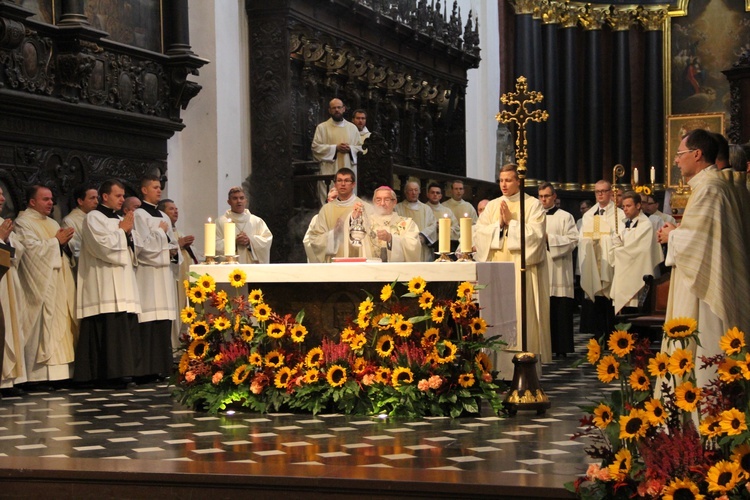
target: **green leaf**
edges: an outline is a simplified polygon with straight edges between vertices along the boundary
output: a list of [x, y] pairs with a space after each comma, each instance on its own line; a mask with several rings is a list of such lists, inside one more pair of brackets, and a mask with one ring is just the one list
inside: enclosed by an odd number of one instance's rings
[[295, 320], [296, 322], [297, 323], [301, 325], [303, 321], [305, 316], [305, 312], [303, 308], [302, 310], [300, 310], [296, 316]]

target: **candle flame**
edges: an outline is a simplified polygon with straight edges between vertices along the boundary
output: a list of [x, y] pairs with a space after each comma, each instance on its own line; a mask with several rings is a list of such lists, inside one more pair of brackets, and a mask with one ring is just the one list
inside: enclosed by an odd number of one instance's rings
[[208, 218], [208, 223], [211, 223], [211, 217]]
[[450, 216], [446, 213], [444, 213], [443, 217], [446, 218], [447, 218]]
[[464, 213], [464, 218], [468, 218], [468, 213]]

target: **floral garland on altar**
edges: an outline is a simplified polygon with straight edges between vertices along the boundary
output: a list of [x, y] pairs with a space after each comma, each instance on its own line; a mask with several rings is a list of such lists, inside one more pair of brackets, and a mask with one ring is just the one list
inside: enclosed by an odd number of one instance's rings
[[589, 437], [593, 444], [586, 451], [600, 462], [589, 465], [586, 475], [565, 486], [583, 499], [639, 498], [688, 499], [720, 498], [724, 500], [750, 498], [750, 434], [746, 420], [750, 412], [750, 353], [747, 348], [744, 333], [735, 328], [728, 330], [720, 339], [721, 354], [708, 358], [702, 356], [703, 368], [715, 367], [718, 377], [705, 387], [697, 387], [695, 373], [696, 364], [691, 346], [700, 345], [696, 320], [689, 318], [676, 318], [663, 325], [666, 352], [651, 353], [648, 340], [641, 341], [627, 331], [629, 324], [612, 333], [606, 345], [610, 351], [603, 353], [604, 339], [589, 341], [587, 359], [596, 369], [599, 380], [606, 384], [619, 383], [619, 389], [585, 409], [590, 414], [581, 421], [586, 430], [575, 437]]
[[476, 287], [467, 281], [458, 285], [455, 299], [439, 299], [430, 293], [423, 278], [415, 277], [408, 282], [408, 291], [399, 297], [396, 293], [397, 281], [383, 286], [378, 300], [369, 295], [359, 304], [357, 316], [334, 338], [323, 336], [321, 343], [313, 342], [304, 324], [304, 310], [295, 315], [278, 313], [265, 303], [262, 290], [256, 289], [245, 295], [238, 292], [246, 283], [245, 272], [235, 268], [230, 274], [230, 285], [237, 291], [232, 298], [223, 290], [217, 291], [215, 280], [209, 275], [191, 275], [195, 282], [184, 281], [189, 303], [181, 312], [181, 320], [188, 325], [187, 333], [183, 334], [179, 367], [172, 379], [176, 399], [185, 405], [215, 413], [234, 403], [258, 412], [289, 410], [317, 413], [324, 411], [416, 417], [429, 415], [457, 417], [463, 413], [479, 413], [482, 399], [497, 413], [502, 408], [497, 381], [487, 352], [500, 349], [505, 343], [485, 337], [487, 325], [474, 298]]

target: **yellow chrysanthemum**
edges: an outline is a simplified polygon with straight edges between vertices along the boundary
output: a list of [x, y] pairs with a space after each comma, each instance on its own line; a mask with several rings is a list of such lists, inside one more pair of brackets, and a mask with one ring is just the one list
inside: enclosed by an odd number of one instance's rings
[[279, 351], [274, 350], [266, 354], [264, 361], [266, 366], [273, 368], [278, 367], [283, 365], [285, 360], [283, 354]]
[[434, 300], [434, 296], [428, 291], [424, 291], [420, 296], [418, 300], [420, 308], [424, 310], [431, 309], [433, 305]]
[[483, 352], [479, 352], [475, 357], [475, 361], [478, 366], [483, 373], [490, 373], [492, 369], [492, 363], [488, 355]]
[[375, 375], [375, 382], [380, 383], [385, 385], [389, 385], [391, 381], [391, 371], [389, 368], [381, 367], [376, 370]]
[[356, 335], [356, 331], [350, 327], [348, 327], [343, 330], [342, 331], [340, 335], [341, 341], [345, 343], [349, 343], [353, 340]]
[[210, 330], [208, 324], [204, 321], [198, 321], [189, 326], [189, 333], [191, 338], [196, 340], [200, 339], [204, 339], [208, 334]]
[[630, 471], [631, 470], [632, 458], [631, 452], [626, 448], [621, 448], [616, 454], [612, 464], [608, 466], [611, 478], [616, 481], [621, 481], [625, 479]]
[[222, 317], [218, 317], [213, 321], [213, 325], [212, 325], [216, 330], [221, 331], [228, 329], [231, 325], [231, 322], [226, 318]]
[[180, 359], [179, 363], [178, 368], [180, 374], [184, 374], [186, 372], [189, 365], [190, 356], [187, 352], [183, 352]]
[[469, 322], [469, 326], [472, 333], [476, 335], [485, 335], [487, 328], [487, 323], [483, 318], [479, 317], [475, 317]]
[[677, 407], [687, 412], [691, 412], [695, 410], [700, 400], [701, 393], [701, 389], [693, 386], [692, 382], [686, 382], [675, 388], [675, 403]]
[[240, 331], [242, 339], [246, 342], [249, 342], [253, 340], [255, 332], [253, 328], [249, 325], [243, 325]]
[[305, 365], [309, 368], [314, 368], [320, 366], [324, 361], [324, 354], [323, 350], [319, 347], [315, 347], [308, 352], [305, 358]]
[[248, 296], [248, 300], [251, 304], [255, 305], [259, 304], [263, 302], [263, 294], [261, 290], [259, 289], [255, 289], [250, 292]]
[[332, 365], [328, 370], [326, 375], [326, 379], [332, 387], [339, 387], [345, 384], [347, 380], [347, 375], [346, 368], [342, 366], [338, 365]]
[[382, 335], [378, 340], [375, 349], [378, 355], [384, 358], [390, 356], [395, 346], [393, 340], [393, 338], [389, 335]]
[[259, 303], [255, 305], [253, 316], [260, 321], [266, 321], [269, 319], [272, 312], [271, 308], [267, 304], [263, 303]]
[[251, 366], [247, 365], [248, 364], [243, 364], [233, 371], [232, 380], [235, 385], [239, 385], [243, 383], [248, 377], [252, 370]]
[[658, 426], [662, 424], [666, 421], [667, 414], [660, 400], [651, 398], [651, 400], [645, 403], [644, 408], [649, 423], [653, 426]]
[[464, 373], [459, 375], [458, 382], [459, 385], [465, 388], [468, 388], [473, 386], [475, 382], [475, 378], [473, 373]]
[[368, 315], [372, 313], [374, 309], [374, 305], [371, 298], [369, 296], [368, 298], [360, 303], [358, 308], [360, 316], [361, 315]]
[[305, 372], [304, 379], [304, 383], [309, 384], [317, 383], [320, 379], [320, 370], [313, 368], [309, 369]]
[[614, 414], [612, 410], [607, 404], [601, 403], [594, 409], [593, 414], [594, 415], [593, 422], [595, 426], [601, 429], [605, 429], [613, 420]]
[[684, 338], [693, 334], [697, 328], [697, 323], [694, 319], [686, 317], [678, 317], [666, 322], [663, 327], [664, 333], [669, 337], [675, 339]]
[[290, 332], [290, 336], [293, 342], [300, 343], [304, 341], [308, 332], [305, 326], [298, 324], [291, 328]]
[[474, 293], [474, 285], [469, 282], [462, 282], [457, 289], [457, 296], [460, 298], [471, 298]]
[[397, 334], [402, 337], [408, 337], [412, 334], [413, 326], [411, 322], [402, 320], [394, 325], [394, 329]]
[[669, 483], [663, 491], [662, 500], [681, 500], [685, 499], [698, 500], [704, 500], [704, 495], [701, 494], [697, 484], [689, 479], [675, 479]]
[[413, 373], [409, 368], [405, 367], [398, 367], [393, 370], [392, 379], [391, 378], [393, 387], [399, 387], [399, 386], [413, 383]]
[[699, 429], [700, 434], [708, 438], [714, 438], [719, 437], [722, 433], [721, 424], [720, 426], [721, 418], [719, 415], [715, 415], [711, 416], [708, 416], [700, 422]]
[[745, 347], [745, 334], [735, 327], [728, 330], [725, 335], [721, 337], [719, 343], [722, 350], [728, 355], [737, 354]]
[[648, 366], [649, 374], [655, 377], [663, 377], [667, 375], [668, 369], [669, 359], [670, 359], [669, 355], [663, 352], [658, 352], [654, 357], [649, 360]]
[[443, 352], [444, 356], [440, 356], [440, 352], [438, 350], [439, 343], [436, 347], [436, 357], [439, 364], [445, 364], [454, 361], [457, 350], [457, 346], [448, 340], [444, 340], [442, 343]]
[[207, 274], [203, 274], [198, 280], [196, 284], [207, 294], [215, 291], [216, 284], [214, 278]]
[[274, 384], [277, 388], [282, 389], [286, 389], [292, 376], [292, 372], [291, 368], [287, 367], [282, 367], [276, 374], [274, 378]]
[[631, 352], [634, 347], [634, 340], [632, 335], [625, 331], [615, 331], [610, 336], [608, 343], [608, 347], [612, 353], [619, 357], [624, 357]]
[[240, 269], [234, 269], [229, 275], [229, 282], [232, 287], [239, 288], [245, 285], [246, 279], [247, 278], [245, 272]]
[[408, 288], [409, 292], [418, 295], [422, 294], [425, 290], [426, 284], [425, 280], [418, 276], [411, 279], [408, 284]]
[[263, 362], [263, 358], [261, 354], [258, 352], [254, 352], [250, 354], [248, 358], [248, 362], [252, 365], [257, 366], [262, 366]]
[[734, 449], [732, 453], [731, 459], [738, 465], [740, 472], [743, 476], [746, 479], [750, 478], [750, 444], [744, 443]]
[[196, 319], [197, 315], [195, 309], [192, 307], [188, 306], [181, 310], [180, 318], [182, 322], [186, 324], [190, 324]]
[[591, 338], [588, 342], [587, 347], [587, 359], [589, 363], [593, 365], [597, 363], [600, 358], [601, 354], [601, 347], [596, 339]]
[[743, 377], [741, 365], [734, 359], [727, 357], [721, 361], [717, 369], [718, 377], [724, 382], [729, 383], [741, 380]]
[[604, 383], [609, 383], [618, 378], [619, 378], [619, 362], [611, 355], [607, 355], [601, 359], [597, 367], [597, 375], [600, 381]]
[[422, 347], [427, 348], [434, 345], [439, 339], [439, 330], [433, 327], [426, 330], [423, 335], [421, 342]]
[[644, 437], [649, 426], [649, 423], [647, 415], [645, 411], [638, 409], [632, 409], [629, 414], [620, 416], [619, 420], [620, 430], [619, 439], [638, 439]]
[[741, 479], [740, 467], [736, 463], [724, 460], [720, 460], [711, 467], [708, 471], [706, 477], [708, 484], [708, 491], [711, 493], [717, 493], [726, 494], [735, 488]]
[[357, 350], [362, 349], [365, 345], [367, 341], [365, 335], [359, 334], [355, 336], [349, 344], [351, 349], [356, 351]]
[[391, 285], [387, 284], [382, 287], [381, 291], [380, 298], [382, 302], [385, 302], [390, 299], [393, 293], [393, 289]]
[[440, 324], [444, 320], [445, 314], [445, 308], [442, 306], [437, 306], [432, 309], [431, 314], [431, 320], [435, 323]]
[[188, 293], [188, 297], [192, 303], [200, 304], [204, 303], [207, 299], [207, 294], [202, 288], [198, 286], [193, 286]]
[[201, 359], [205, 357], [208, 351], [208, 343], [201, 339], [195, 339], [189, 346], [187, 350], [188, 355], [192, 359]]
[[272, 323], [267, 327], [266, 334], [270, 337], [276, 339], [282, 338], [286, 332], [286, 328], [284, 324], [278, 323]]
[[649, 390], [650, 386], [650, 381], [648, 377], [642, 368], [636, 368], [629, 376], [628, 380], [630, 387], [637, 391], [644, 391]]
[[723, 433], [732, 436], [741, 434], [748, 429], [746, 422], [746, 417], [744, 412], [742, 412], [735, 408], [732, 408], [728, 410], [722, 411], [720, 415], [721, 419], [720, 424]]
[[694, 369], [693, 356], [691, 352], [685, 349], [677, 349], [671, 354], [668, 366], [669, 372], [675, 375], [683, 376]]

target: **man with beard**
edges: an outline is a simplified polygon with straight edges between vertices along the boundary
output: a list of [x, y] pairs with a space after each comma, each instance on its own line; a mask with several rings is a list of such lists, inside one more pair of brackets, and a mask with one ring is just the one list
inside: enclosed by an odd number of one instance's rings
[[235, 225], [236, 253], [241, 264], [268, 264], [270, 260], [270, 252], [273, 236], [266, 224], [261, 218], [251, 213], [246, 207], [247, 200], [242, 186], [235, 186], [229, 189], [227, 202], [231, 208], [217, 218], [216, 251], [220, 254], [224, 253], [224, 224], [232, 221]]
[[[357, 155], [361, 150], [361, 139], [359, 129], [352, 123], [344, 119], [346, 108], [340, 99], [334, 98], [329, 102], [329, 109], [330, 119], [317, 125], [312, 144], [312, 150], [313, 160], [320, 162], [320, 175], [332, 175], [340, 168], [350, 168], [356, 176]], [[326, 183], [321, 181], [318, 185], [318, 192], [321, 205], [326, 202], [328, 190]], [[354, 191], [356, 195], [356, 185]]]
[[365, 110], [361, 109], [356, 109], [353, 114], [352, 121], [357, 128], [358, 128], [362, 144], [366, 139], [370, 137], [371, 133], [367, 128], [366, 124], [367, 118], [367, 114]]

